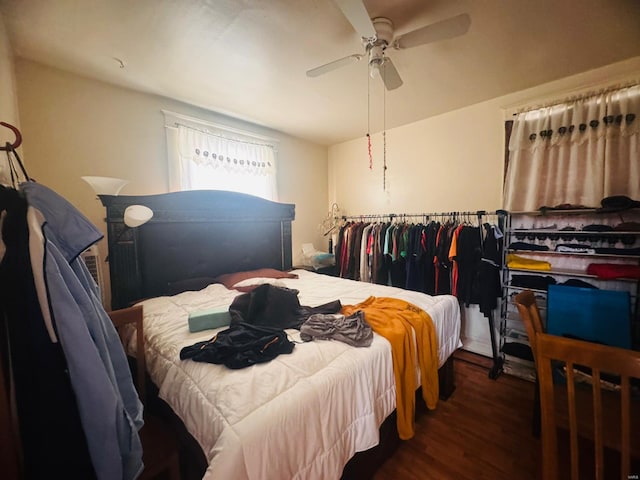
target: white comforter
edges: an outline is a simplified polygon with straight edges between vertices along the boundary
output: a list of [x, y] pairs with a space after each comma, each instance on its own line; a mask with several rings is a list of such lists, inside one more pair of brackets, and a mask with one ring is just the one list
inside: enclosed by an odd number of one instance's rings
[[[345, 464], [354, 453], [373, 447], [378, 443], [378, 427], [395, 407], [395, 384], [389, 343], [377, 334], [369, 348], [355, 348], [336, 341], [297, 343], [292, 354], [279, 356], [271, 362], [239, 370], [230, 370], [223, 366], [178, 359], [181, 348], [212, 337], [216, 329], [190, 334], [187, 324], [188, 313], [219, 306], [228, 306], [239, 292], [214, 283], [200, 292], [187, 292], [171, 297], [161, 297], [144, 301], [144, 323], [148, 368], [162, 398], [168, 403], [200, 445], [210, 463], [204, 479], [331, 479], [340, 477]], [[287, 287], [298, 289], [301, 305], [316, 306], [338, 298], [345, 305], [357, 303], [372, 295], [401, 298], [429, 312], [438, 333], [440, 367], [460, 344], [460, 310], [456, 299], [451, 296], [430, 296], [405, 290], [325, 276], [298, 270], [299, 279], [280, 279]], [[290, 340], [300, 341], [298, 330], [288, 330]]]

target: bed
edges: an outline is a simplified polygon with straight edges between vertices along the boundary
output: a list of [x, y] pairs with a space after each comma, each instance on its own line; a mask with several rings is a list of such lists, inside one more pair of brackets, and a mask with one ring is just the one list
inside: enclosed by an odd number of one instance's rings
[[[185, 470], [207, 478], [261, 479], [276, 478], [364, 478], [361, 471], [369, 473], [391, 448], [385, 443], [393, 437], [393, 414], [395, 407], [395, 386], [390, 345], [383, 337], [375, 335], [371, 347], [357, 348], [335, 341], [299, 342], [299, 331], [287, 330], [290, 339], [297, 342], [293, 352], [266, 363], [239, 370], [230, 370], [223, 366], [178, 360], [182, 347], [212, 338], [216, 329], [190, 333], [187, 324], [188, 313], [229, 305], [241, 292], [230, 285], [210, 282], [221, 274], [268, 268], [288, 272], [291, 268], [291, 226], [295, 213], [294, 205], [277, 203], [237, 193], [214, 191], [194, 191], [145, 196], [99, 196], [106, 207], [113, 310], [137, 303], [144, 305], [145, 339], [148, 370], [162, 404], [169, 407], [188, 444], [196, 445], [192, 457], [199, 466], [185, 465]], [[441, 395], [449, 395], [453, 388], [452, 354], [460, 345], [460, 312], [457, 300], [450, 296], [432, 297], [411, 291], [342, 279], [302, 270], [291, 271], [299, 278], [281, 278], [272, 281], [298, 291], [301, 305], [314, 306], [338, 299], [345, 305], [354, 305], [370, 296], [396, 297], [418, 306], [430, 315], [436, 325]], [[154, 210], [152, 220], [133, 230], [123, 224], [124, 209], [138, 203]]]

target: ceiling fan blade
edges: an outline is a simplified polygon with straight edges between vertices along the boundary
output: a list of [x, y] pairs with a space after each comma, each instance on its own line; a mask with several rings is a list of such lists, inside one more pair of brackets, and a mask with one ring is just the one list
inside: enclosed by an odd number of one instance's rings
[[372, 38], [376, 36], [376, 31], [362, 0], [335, 0], [338, 6], [360, 36], [366, 38]]
[[309, 70], [305, 73], [309, 77], [316, 77], [349, 64], [358, 62], [363, 56], [359, 54], [353, 54], [346, 57], [336, 60], [315, 68]]
[[471, 19], [469, 15], [465, 13], [426, 26], [412, 31], [400, 36], [395, 39], [393, 46], [398, 49], [404, 49], [455, 37], [466, 33], [470, 27]]
[[380, 75], [384, 83], [387, 90], [393, 90], [401, 86], [403, 83], [402, 79], [401, 79], [397, 70], [389, 57], [385, 57], [384, 61], [380, 67]]

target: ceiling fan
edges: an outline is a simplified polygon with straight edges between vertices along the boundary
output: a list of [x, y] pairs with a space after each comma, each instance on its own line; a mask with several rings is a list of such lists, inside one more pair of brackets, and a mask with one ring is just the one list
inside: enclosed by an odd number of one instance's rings
[[403, 82], [391, 59], [385, 55], [387, 48], [404, 49], [455, 37], [464, 34], [468, 31], [471, 21], [469, 14], [461, 14], [417, 29], [395, 37], [392, 21], [384, 17], [370, 18], [362, 0], [336, 0], [337, 4], [356, 31], [361, 35], [366, 54], [353, 54], [309, 70], [305, 73], [310, 77], [316, 77], [346, 65], [357, 62], [367, 55], [370, 73], [372, 77], [379, 75], [382, 79], [387, 90], [392, 90], [401, 86]]

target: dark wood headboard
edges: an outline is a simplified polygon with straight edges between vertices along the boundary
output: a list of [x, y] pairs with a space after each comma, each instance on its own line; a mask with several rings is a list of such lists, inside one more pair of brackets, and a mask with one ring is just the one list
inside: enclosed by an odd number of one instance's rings
[[[292, 264], [291, 223], [295, 217], [295, 205], [279, 203], [240, 193], [210, 190], [202, 190], [140, 196], [121, 196], [103, 195], [99, 196], [107, 211], [108, 256], [111, 285], [112, 309], [123, 308], [138, 300], [168, 294], [174, 283], [196, 278], [213, 277], [225, 273], [263, 268], [290, 269]], [[150, 221], [137, 228], [130, 228], [124, 225], [124, 210], [131, 205], [145, 205], [155, 213]]]

